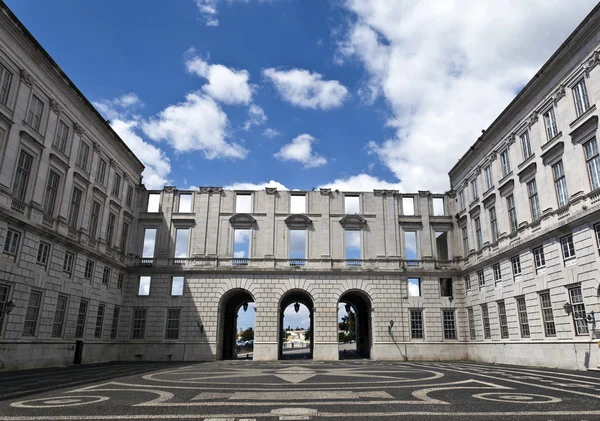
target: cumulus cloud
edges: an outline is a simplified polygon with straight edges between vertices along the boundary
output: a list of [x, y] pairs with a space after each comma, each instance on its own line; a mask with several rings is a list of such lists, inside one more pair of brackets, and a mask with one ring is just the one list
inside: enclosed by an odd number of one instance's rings
[[144, 106], [143, 103], [135, 93], [128, 93], [112, 99], [105, 99], [93, 102], [93, 104], [100, 113], [105, 117], [110, 120], [121, 118], [125, 115], [131, 116], [136, 109]]
[[293, 105], [303, 108], [318, 109], [327, 110], [341, 107], [348, 94], [348, 89], [341, 84], [336, 80], [324, 80], [321, 74], [317, 73], [313, 73], [303, 69], [279, 70], [273, 68], [263, 69], [263, 75], [272, 82], [283, 99]]
[[308, 134], [301, 134], [292, 140], [292, 142], [281, 147], [281, 149], [274, 156], [278, 159], [284, 161], [297, 161], [302, 163], [305, 169], [325, 165], [327, 161], [324, 157], [317, 154], [312, 151], [312, 145], [318, 140]]
[[377, 0], [373, 1], [347, 0], [344, 4], [354, 18], [339, 46], [339, 59], [358, 58], [363, 64], [368, 76], [359, 94], [370, 102], [382, 94], [394, 114], [389, 124], [397, 130], [394, 137], [369, 144], [370, 149], [401, 180], [405, 190], [428, 189], [441, 192], [448, 188], [447, 172], [480, 134], [499, 114], [521, 88], [592, 8], [593, 2], [566, 2], [558, 0], [479, 2], [472, 0], [438, 1], [434, 8], [427, 2]]
[[142, 123], [141, 128], [148, 137], [156, 141], [167, 141], [175, 149], [180, 152], [197, 150], [202, 151], [207, 159], [224, 158], [230, 158], [234, 159], [245, 158], [247, 154], [247, 150], [238, 144], [226, 140], [227, 136], [228, 120], [227, 116], [215, 101], [207, 95], [199, 93], [188, 93], [183, 102], [169, 106], [163, 110], [155, 117]]
[[402, 191], [402, 183], [391, 183], [370, 175], [362, 173], [357, 175], [350, 176], [346, 178], [340, 178], [318, 187], [323, 188], [330, 188], [342, 191], [353, 191], [358, 192], [363, 191], [367, 192], [375, 189], [396, 190]]
[[271, 139], [278, 136], [282, 135], [282, 133], [276, 129], [268, 128], [263, 131], [263, 136], [268, 138]]
[[263, 190], [267, 187], [275, 187], [279, 190], [289, 190], [284, 185], [271, 179], [268, 183], [258, 183], [240, 182], [236, 182], [230, 185], [223, 187], [226, 190], [253, 190], [251, 191]]
[[199, 57], [194, 55], [195, 50], [193, 48], [186, 52], [187, 59], [185, 61], [185, 65], [188, 72], [208, 80], [208, 83], [202, 86], [202, 90], [211, 97], [217, 101], [230, 105], [241, 104], [247, 104], [251, 103], [253, 86], [249, 82], [249, 72], [246, 70], [240, 70], [232, 69], [220, 64], [210, 64]]
[[213, 27], [218, 26], [219, 22], [217, 14], [217, 0], [194, 0], [196, 5], [200, 12], [202, 18], [207, 26], [211, 26]]
[[264, 111], [261, 107], [254, 104], [251, 104], [248, 110], [248, 118], [243, 125], [243, 129], [247, 131], [251, 129], [254, 126], [259, 126], [266, 123], [267, 117]]

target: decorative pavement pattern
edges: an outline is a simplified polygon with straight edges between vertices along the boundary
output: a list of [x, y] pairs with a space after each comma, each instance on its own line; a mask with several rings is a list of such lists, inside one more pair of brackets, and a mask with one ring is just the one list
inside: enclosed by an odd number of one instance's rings
[[470, 420], [600, 420], [600, 373], [471, 363], [431, 363], [362, 361], [316, 362], [295, 361], [272, 363], [240, 361], [189, 364], [165, 363], [115, 363], [52, 369], [0, 373], [0, 421], [67, 420], [221, 420], [237, 421], [335, 419], [376, 420], [384, 419], [421, 420], [463, 419]]

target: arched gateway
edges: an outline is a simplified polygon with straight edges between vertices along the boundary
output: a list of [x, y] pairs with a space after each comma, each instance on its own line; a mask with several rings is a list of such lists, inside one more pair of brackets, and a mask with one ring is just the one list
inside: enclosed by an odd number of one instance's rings
[[[284, 310], [291, 304], [296, 304], [294, 303], [302, 304], [308, 308], [309, 312], [309, 328], [310, 332], [314, 332], [314, 319], [313, 315], [314, 309], [314, 301], [308, 292], [299, 289], [295, 289], [285, 293], [280, 300], [278, 310], [278, 359], [283, 359], [283, 343], [285, 338], [283, 338], [283, 331], [284, 327], [283, 323], [284, 319]], [[313, 338], [310, 338], [310, 342], [308, 358], [313, 359], [314, 342]]]
[[237, 318], [238, 312], [243, 305], [255, 301], [253, 296], [246, 289], [236, 288], [225, 293], [221, 299], [219, 306], [219, 332], [221, 332], [218, 345], [220, 359], [236, 359], [236, 354], [235, 350], [237, 331]]
[[356, 290], [350, 290], [340, 296], [339, 303], [345, 303], [354, 310], [356, 319], [356, 351], [359, 356], [365, 358], [370, 358], [371, 354], [372, 341], [371, 322], [371, 310], [372, 308], [370, 298], [364, 291]]

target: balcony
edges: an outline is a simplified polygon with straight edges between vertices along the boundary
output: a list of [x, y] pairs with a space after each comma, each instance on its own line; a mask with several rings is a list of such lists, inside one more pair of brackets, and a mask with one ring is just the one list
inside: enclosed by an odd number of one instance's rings
[[24, 214], [25, 212], [26, 204], [16, 199], [12, 199], [11, 205], [11, 209], [21, 214]]
[[302, 267], [306, 265], [306, 259], [290, 259], [289, 262], [290, 266], [295, 267]]

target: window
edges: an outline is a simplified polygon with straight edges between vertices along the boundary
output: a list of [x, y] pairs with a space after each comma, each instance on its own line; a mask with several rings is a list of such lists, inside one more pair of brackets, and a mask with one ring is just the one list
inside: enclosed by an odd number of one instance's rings
[[4, 65], [0, 64], [0, 103], [3, 105], [7, 105], [9, 94], [12, 78], [12, 74]]
[[102, 282], [103, 285], [109, 285], [111, 276], [111, 269], [108, 267], [104, 267], [103, 271]]
[[545, 333], [545, 336], [550, 337], [556, 337], [556, 332], [551, 300], [549, 292], [540, 293], [540, 297], [542, 313]]
[[568, 202], [569, 199], [567, 186], [566, 179], [563, 166], [562, 161], [560, 161], [552, 166], [554, 180], [555, 184], [555, 188], [559, 207], [565, 206]]
[[89, 156], [89, 149], [90, 149], [88, 144], [82, 141], [80, 145], [79, 151], [76, 163], [76, 165], [85, 171], [87, 171], [87, 168]]
[[86, 319], [87, 315], [88, 301], [84, 300], [81, 300], [79, 309], [77, 319], [75, 334], [75, 338], [83, 338], [85, 331], [85, 327]]
[[[289, 249], [289, 253], [290, 263], [294, 265], [304, 265], [306, 256], [306, 230], [289, 230], [290, 238]], [[359, 243], [360, 245], [360, 238]]]
[[304, 195], [291, 195], [290, 200], [290, 213], [295, 214], [302, 214], [306, 213], [306, 196]]
[[403, 215], [410, 216], [415, 215], [414, 197], [402, 197], [402, 209]]
[[167, 309], [167, 321], [166, 326], [165, 339], [179, 339], [179, 334], [181, 314], [181, 309]]
[[458, 192], [458, 197], [459, 211], [464, 211], [466, 208], [466, 204], [464, 194], [464, 189]]
[[97, 312], [96, 325], [95, 324], [94, 337], [97, 338], [102, 338], [103, 322], [104, 317], [105, 305], [103, 304], [99, 304]]
[[347, 265], [360, 265], [361, 253], [361, 232], [357, 230], [345, 230], [345, 257]]
[[8, 301], [9, 291], [9, 286], [0, 284], [0, 332], [2, 331], [3, 319], [5, 314], [5, 306]]
[[498, 235], [499, 237], [498, 228], [497, 218], [496, 214], [495, 207], [493, 207], [489, 209], [490, 226], [491, 229], [492, 243], [494, 243], [498, 241]]
[[184, 291], [184, 277], [182, 276], [173, 276], [172, 279], [171, 292], [171, 296], [182, 296]]
[[572, 89], [577, 117], [581, 116], [582, 114], [590, 108], [590, 105], [588, 97], [584, 78], [582, 78]]
[[455, 320], [455, 315], [454, 310], [443, 310], [443, 321], [444, 339], [456, 339], [457, 337], [456, 333]]
[[44, 242], [40, 242], [38, 248], [38, 250], [36, 262], [41, 265], [46, 266], [48, 262], [50, 254], [50, 244]]
[[526, 338], [530, 338], [530, 331], [529, 327], [527, 311], [525, 299], [524, 297], [519, 297], [516, 299], [517, 303], [517, 309], [518, 313], [521, 337]]
[[484, 330], [484, 338], [486, 339], [490, 339], [491, 337], [491, 330], [490, 325], [489, 314], [487, 304], [482, 304], [484, 305], [481, 305], [483, 324]]
[[75, 256], [74, 253], [66, 251], [65, 254], [63, 262], [63, 269], [62, 267], [63, 272], [68, 273], [70, 276], [72, 273], [74, 260]]
[[78, 220], [81, 201], [82, 195], [82, 191], [75, 186], [73, 189], [68, 218], [68, 225], [73, 228], [77, 228], [77, 224]]
[[440, 293], [441, 297], [453, 297], [453, 289], [452, 278], [440, 278]]
[[537, 221], [540, 217], [540, 211], [539, 202], [536, 183], [535, 179], [527, 183], [527, 187], [529, 199], [530, 208], [532, 219], [532, 221]]
[[151, 213], [155, 213], [159, 212], [160, 198], [160, 194], [158, 193], [150, 193], [148, 196], [148, 205], [147, 212]]
[[570, 259], [575, 258], [575, 252], [572, 233], [569, 235], [561, 238], [560, 240], [563, 256], [563, 257], [565, 261]]
[[477, 250], [481, 250], [483, 243], [482, 237], [482, 233], [480, 219], [479, 217], [478, 217], [474, 219], [477, 245]]
[[134, 309], [132, 328], [132, 332], [131, 339], [144, 339], [145, 334], [145, 330], [147, 309], [138, 309]]
[[500, 301], [497, 303], [499, 322], [501, 338], [505, 339], [510, 337], [509, 336], [508, 325], [505, 305], [504, 301]]
[[121, 290], [123, 287], [124, 279], [124, 275], [123, 273], [119, 273], [118, 275], [117, 284], [117, 289]]
[[5, 240], [4, 248], [4, 252], [11, 255], [16, 255], [18, 250], [20, 238], [21, 234], [18, 232], [8, 228], [7, 233]]
[[111, 193], [114, 197], [120, 198], [121, 186], [121, 175], [120, 175], [116, 173], [114, 175], [112, 192]]
[[[120, 313], [120, 309], [119, 307], [115, 307], [114, 309], [112, 322], [111, 327], [111, 332], [110, 337], [111, 339], [115, 339], [117, 337], [119, 321]], [[145, 325], [145, 320], [144, 323]]]
[[[126, 201], [126, 206], [131, 207], [132, 207], [133, 197], [133, 187], [130, 185], [127, 186]], [[191, 194], [190, 196], [190, 213], [191, 211]]]
[[512, 272], [514, 277], [520, 276], [522, 272], [521, 273], [521, 269], [520, 256], [515, 256], [511, 258], [511, 260]]
[[471, 289], [471, 285], [470, 276], [468, 275], [464, 276], [465, 284], [466, 291], [470, 291]]
[[113, 237], [116, 221], [116, 216], [114, 213], [110, 212], [109, 213], [107, 226], [106, 241], [107, 248], [111, 248], [113, 245]]
[[40, 305], [41, 305], [42, 293], [37, 291], [32, 290], [29, 299], [27, 307], [22, 336], [35, 336], [36, 328]]
[[476, 340], [476, 331], [473, 308], [469, 308], [467, 309], [468, 315], [468, 321], [469, 325], [470, 339], [472, 340]]
[[125, 254], [127, 249], [127, 243], [128, 237], [129, 225], [128, 223], [124, 221], [122, 227], [120, 244], [120, 248], [121, 252]]
[[495, 285], [498, 285], [500, 282], [501, 284], [501, 268], [500, 263], [497, 263], [493, 265], [493, 272]]
[[521, 148], [522, 152], [523, 160], [527, 160], [532, 154], [532, 151], [530, 141], [529, 133], [526, 131], [520, 136]]
[[475, 179], [470, 183], [471, 187], [471, 191], [472, 201], [475, 201], [478, 197], [478, 195], [477, 180]]
[[598, 151], [598, 147], [596, 138], [594, 138], [588, 142], [584, 146], [585, 155], [592, 191], [600, 187], [600, 157]]
[[492, 188], [493, 186], [493, 182], [492, 169], [491, 165], [488, 165], [484, 170], [484, 177], [486, 185], [486, 191]]
[[423, 318], [423, 314], [422, 310], [410, 310], [411, 326], [411, 339], [424, 339]]
[[142, 258], [153, 258], [154, 256], [156, 237], [157, 229], [153, 228], [148, 228], [144, 230], [144, 240], [143, 247]]
[[32, 169], [33, 157], [25, 151], [21, 151], [20, 153], [14, 180], [13, 185], [13, 197], [21, 202], [25, 201], [26, 194], [27, 190], [30, 173]]
[[444, 232], [435, 231], [435, 235], [437, 258], [439, 260], [449, 260], [448, 243], [448, 233], [444, 231]]
[[506, 177], [511, 171], [510, 166], [509, 154], [508, 149], [506, 149], [500, 153], [500, 157], [501, 171], [502, 177]]
[[509, 218], [509, 223], [511, 231], [511, 233], [515, 233], [517, 231], [518, 225], [516, 212], [515, 205], [514, 197], [512, 194], [507, 197], [507, 203]]
[[192, 194], [180, 194], [179, 197], [179, 207], [178, 212], [181, 213], [188, 213], [192, 212]]
[[414, 231], [404, 231], [405, 253], [406, 260], [418, 260], [419, 256], [417, 246], [417, 233]]
[[95, 263], [91, 260], [88, 259], [85, 265], [84, 278], [91, 281], [93, 278], [94, 269]]
[[433, 211], [433, 215], [436, 216], [444, 216], [445, 214], [444, 198], [442, 197], [435, 197], [433, 198], [432, 199]]
[[245, 194], [237, 193], [236, 196], [236, 205], [235, 212], [238, 213], [252, 213], [252, 195], [250, 194]]
[[596, 234], [597, 246], [600, 253], [600, 224], [595, 224], [594, 226], [595, 234]]
[[480, 288], [484, 286], [485, 286], [485, 281], [484, 270], [482, 269], [477, 272], [478, 279], [478, 283]]
[[113, 316], [112, 320], [111, 327], [110, 339], [117, 339], [119, 321], [120, 313], [120, 309], [119, 307], [115, 307], [113, 312]]
[[344, 196], [344, 212], [347, 214], [359, 214], [360, 212], [360, 205], [359, 196]]
[[107, 163], [104, 159], [100, 158], [99, 161], [97, 170], [96, 179], [100, 185], [105, 185]]
[[151, 278], [150, 276], [140, 276], [139, 278], [138, 295], [141, 296], [148, 296], [150, 292]]
[[189, 229], [176, 229], [175, 238], [175, 247], [174, 258], [188, 258], [189, 236]]
[[50, 171], [48, 177], [45, 196], [44, 200], [43, 209], [44, 214], [51, 217], [54, 215], [54, 211], [57, 197], [60, 178], [54, 171]]
[[52, 330], [51, 337], [62, 337], [65, 315], [67, 308], [67, 298], [63, 296], [58, 296], [57, 303], [54, 317]]
[[571, 304], [572, 306], [572, 315], [576, 330], [576, 335], [581, 335], [588, 334], [589, 332], [587, 324], [585, 306], [582, 295], [581, 286], [568, 289]]
[[251, 229], [235, 229], [234, 232], [233, 259], [234, 257], [233, 264], [236, 265], [244, 265], [248, 264], [248, 260], [250, 253], [250, 245]]
[[461, 229], [462, 233], [462, 238], [464, 255], [467, 256], [469, 253], [469, 246], [468, 235], [468, 231], [466, 227], [464, 227]]
[[546, 129], [547, 139], [549, 141], [559, 134], [558, 132], [554, 108], [552, 107], [543, 115]]
[[59, 120], [56, 134], [53, 145], [60, 151], [64, 153], [66, 148], [67, 141], [69, 132], [69, 127], [61, 120]]
[[544, 253], [543, 246], [538, 247], [533, 249], [534, 261], [535, 267], [537, 272], [539, 273], [541, 269], [545, 268], [545, 258]]
[[412, 278], [408, 278], [408, 296], [416, 297], [421, 296], [421, 289], [420, 278], [414, 278], [410, 277]]
[[30, 102], [28, 111], [26, 117], [26, 123], [35, 130], [39, 131], [41, 126], [41, 122], [44, 104], [36, 95], [32, 95]]

